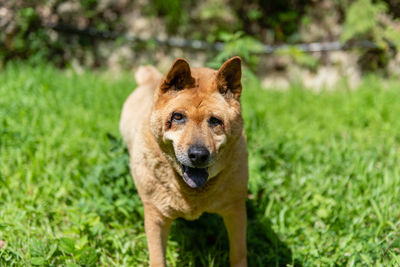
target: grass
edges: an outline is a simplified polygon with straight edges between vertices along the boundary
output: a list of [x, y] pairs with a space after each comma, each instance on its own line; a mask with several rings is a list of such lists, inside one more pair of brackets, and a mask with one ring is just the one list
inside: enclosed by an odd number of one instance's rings
[[[251, 78], [246, 78], [243, 105], [250, 156], [250, 176], [248, 208], [248, 259], [251, 266], [400, 266], [400, 140], [400, 82], [368, 77], [356, 92], [342, 89], [332, 92], [313, 93], [294, 86], [286, 92], [260, 90], [256, 81]], [[118, 132], [119, 113], [124, 100], [135, 86], [134, 78], [125, 74], [118, 79], [104, 73], [87, 73], [79, 74], [56, 70], [50, 66], [25, 66], [21, 64], [9, 64], [0, 74], [0, 266], [28, 266], [32, 265], [71, 266], [146, 266], [148, 258], [143, 223], [143, 210], [127, 168], [128, 158]], [[179, 220], [173, 225], [167, 255], [170, 266], [226, 266], [228, 259], [227, 237], [221, 219], [215, 215], [206, 214], [193, 223]]]

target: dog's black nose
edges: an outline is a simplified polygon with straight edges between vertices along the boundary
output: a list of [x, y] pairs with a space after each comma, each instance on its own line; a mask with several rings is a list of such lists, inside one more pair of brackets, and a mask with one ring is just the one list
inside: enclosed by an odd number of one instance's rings
[[190, 160], [192, 164], [196, 166], [201, 165], [206, 163], [209, 158], [210, 154], [209, 150], [204, 146], [202, 145], [191, 145], [188, 151], [188, 155]]

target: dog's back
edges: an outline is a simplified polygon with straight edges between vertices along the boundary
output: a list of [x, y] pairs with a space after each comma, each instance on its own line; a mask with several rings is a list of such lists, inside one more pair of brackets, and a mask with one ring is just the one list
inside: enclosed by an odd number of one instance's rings
[[135, 76], [138, 86], [125, 102], [122, 110], [120, 124], [120, 130], [125, 142], [130, 150], [133, 139], [144, 121], [144, 118], [148, 118], [150, 115], [151, 107], [153, 103], [153, 97], [155, 89], [159, 84], [162, 78], [162, 74], [157, 69], [152, 66], [140, 66], [136, 72]]

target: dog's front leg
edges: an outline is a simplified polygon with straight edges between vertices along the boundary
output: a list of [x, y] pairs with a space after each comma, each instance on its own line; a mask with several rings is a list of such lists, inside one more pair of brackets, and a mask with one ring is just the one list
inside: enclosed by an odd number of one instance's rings
[[246, 232], [246, 225], [247, 221], [246, 212], [245, 201], [243, 200], [232, 205], [227, 209], [221, 212], [228, 234], [229, 239], [230, 255], [230, 261], [231, 267], [247, 267], [247, 261]]
[[166, 256], [165, 258], [166, 251], [166, 247], [171, 224], [172, 220], [163, 216], [155, 206], [151, 204], [144, 204], [145, 228], [147, 238], [150, 260], [150, 266], [155, 267], [166, 266]]

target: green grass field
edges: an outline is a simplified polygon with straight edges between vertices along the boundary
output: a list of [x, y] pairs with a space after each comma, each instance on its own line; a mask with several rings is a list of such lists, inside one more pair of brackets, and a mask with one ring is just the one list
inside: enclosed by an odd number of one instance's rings
[[[341, 88], [334, 92], [313, 93], [294, 86], [287, 92], [261, 90], [255, 80], [249, 76], [244, 83], [243, 107], [250, 154], [250, 175], [248, 209], [248, 266], [400, 266], [400, 82], [367, 77], [357, 91], [351, 91]], [[86, 72], [80, 75], [46, 66], [31, 67], [21, 64], [9, 64], [0, 74], [0, 266], [146, 266], [148, 258], [143, 223], [143, 210], [127, 168], [128, 158], [118, 131], [119, 114], [124, 100], [135, 86], [133, 78], [126, 73], [118, 79], [109, 74]], [[189, 222], [180, 219], [174, 224], [168, 244], [167, 257], [170, 266], [226, 266], [228, 261], [227, 237], [221, 219], [216, 215], [206, 214], [197, 221]]]

